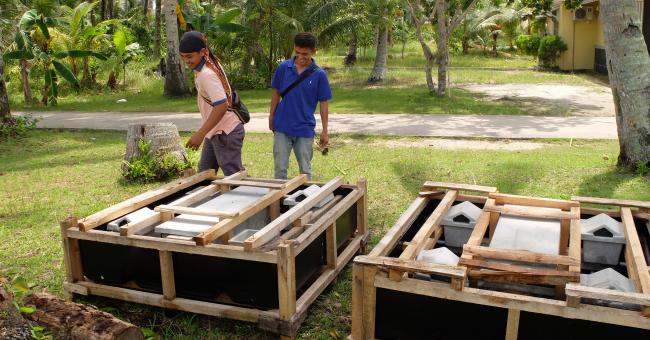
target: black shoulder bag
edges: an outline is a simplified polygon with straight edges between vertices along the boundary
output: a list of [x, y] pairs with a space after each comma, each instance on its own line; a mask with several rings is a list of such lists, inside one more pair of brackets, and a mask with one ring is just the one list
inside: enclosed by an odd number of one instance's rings
[[283, 99], [289, 92], [303, 81], [312, 74], [319, 68], [315, 65], [310, 68], [310, 69], [303, 71], [299, 78], [283, 91], [280, 94]]

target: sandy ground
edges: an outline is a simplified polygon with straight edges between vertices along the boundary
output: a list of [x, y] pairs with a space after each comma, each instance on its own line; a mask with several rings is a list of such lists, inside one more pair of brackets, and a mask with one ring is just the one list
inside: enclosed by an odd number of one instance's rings
[[556, 85], [510, 84], [498, 85], [490, 84], [461, 85], [460, 87], [470, 91], [485, 94], [487, 100], [510, 101], [531, 107], [531, 114], [538, 115], [564, 116], [569, 115], [600, 117], [612, 117], [615, 112], [613, 100], [610, 88], [602, 85], [586, 86]]
[[[402, 140], [398, 139], [392, 140], [379, 140], [371, 142], [373, 145], [400, 148], [404, 147], [411, 148], [415, 147], [420, 148], [429, 148], [449, 150], [493, 150], [516, 151], [534, 150], [547, 146], [548, 144], [536, 142], [509, 140], [482, 140], [460, 139], [436, 138], [421, 138], [419, 139], [408, 139]], [[335, 144], [343, 144], [358, 143], [350, 139], [344, 139], [338, 140], [334, 139]]]

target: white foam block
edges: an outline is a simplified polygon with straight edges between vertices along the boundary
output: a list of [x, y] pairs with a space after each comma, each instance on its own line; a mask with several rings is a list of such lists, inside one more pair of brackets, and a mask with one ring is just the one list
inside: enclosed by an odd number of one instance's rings
[[[536, 253], [556, 255], [559, 253], [560, 231], [560, 221], [509, 216], [502, 214], [499, 219], [489, 247], [500, 249], [525, 250]], [[554, 211], [560, 209], [550, 209]], [[541, 210], [546, 208], [538, 208]]]

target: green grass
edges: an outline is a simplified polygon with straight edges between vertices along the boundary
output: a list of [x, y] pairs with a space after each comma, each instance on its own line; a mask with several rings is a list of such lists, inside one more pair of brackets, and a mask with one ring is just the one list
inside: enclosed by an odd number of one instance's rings
[[[427, 147], [399, 147], [399, 141], [419, 141], [415, 138], [400, 139], [345, 135], [332, 137], [332, 146], [327, 156], [316, 154], [313, 163], [315, 179], [326, 180], [340, 174], [350, 181], [366, 176], [369, 184], [369, 221], [374, 245], [415, 197], [422, 183], [427, 180], [483, 184], [498, 187], [501, 192], [567, 199], [574, 195], [650, 200], [650, 181], [646, 178], [617, 171], [614, 166], [619, 146], [613, 141], [548, 141], [542, 149], [515, 152], [501, 151], [444, 150]], [[38, 130], [30, 138], [0, 144], [0, 272], [0, 276], [12, 277], [19, 275], [38, 285], [33, 289], [44, 289], [60, 294], [63, 277], [63, 266], [58, 222], [69, 215], [86, 216], [158, 185], [128, 185], [121, 181], [119, 167], [125, 148], [125, 133], [101, 131], [48, 131]], [[266, 339], [274, 336], [259, 331], [250, 324], [185, 313], [172, 312], [144, 306], [101, 299], [88, 299], [93, 303], [142, 327], [150, 328], [165, 338]], [[307, 339], [345, 338], [350, 330], [350, 268], [342, 273], [335, 285], [316, 301], [300, 331], [300, 338]], [[272, 177], [272, 137], [266, 134], [248, 134], [244, 148], [244, 164], [253, 176]], [[290, 176], [295, 175], [297, 167], [292, 158]], [[393, 142], [397, 147], [386, 146], [385, 140]]]
[[[453, 55], [450, 63], [455, 67], [449, 70], [452, 98], [438, 98], [428, 94], [423, 67], [424, 60], [417, 44], [409, 43], [403, 60], [397, 46], [393, 46], [388, 64], [388, 73], [384, 82], [370, 85], [367, 81], [372, 65], [372, 57], [360, 55], [357, 66], [350, 68], [343, 67], [341, 62], [344, 50], [340, 48], [333, 48], [319, 53], [315, 58], [321, 66], [327, 67], [334, 94], [330, 110], [335, 113], [391, 113], [508, 114], [512, 115], [525, 114], [564, 116], [571, 113], [569, 107], [543, 107], [537, 104], [513, 102], [484, 101], [481, 94], [471, 93], [459, 88], [464, 84], [563, 84], [593, 86], [595, 81], [586, 76], [564, 73], [543, 72], [532, 70], [517, 70], [517, 68], [530, 68], [535, 62], [530, 57], [512, 56], [493, 57], [479, 52], [474, 52], [468, 55]], [[79, 93], [70, 90], [66, 84], [62, 84], [58, 106], [43, 107], [37, 104], [24, 105], [16, 65], [10, 67], [8, 87], [13, 110], [38, 111], [48, 111], [52, 110], [102, 112], [120, 111], [129, 112], [197, 112], [195, 96], [180, 98], [166, 98], [163, 94], [163, 80], [153, 75], [150, 69], [156, 65], [146, 61], [129, 63], [127, 74], [128, 88], [116, 91], [100, 90], [90, 90]], [[267, 112], [270, 104], [270, 90], [265, 90], [241, 91], [242, 98], [253, 112]], [[32, 87], [39, 85], [39, 79], [32, 79]], [[120, 99], [127, 99], [127, 103], [116, 103]], [[482, 69], [477, 68], [490, 67], [504, 70]], [[437, 70], [434, 66], [434, 82], [436, 77]], [[100, 74], [99, 82], [105, 83]], [[33, 90], [35, 95], [40, 91]]]

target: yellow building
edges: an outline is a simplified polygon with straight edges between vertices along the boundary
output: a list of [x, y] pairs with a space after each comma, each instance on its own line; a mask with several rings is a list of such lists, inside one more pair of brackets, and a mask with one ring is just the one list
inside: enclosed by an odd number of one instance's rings
[[[554, 18], [548, 20], [547, 27], [549, 33], [558, 35], [567, 43], [568, 50], [562, 53], [558, 61], [558, 65], [561, 70], [594, 70], [601, 73], [607, 73], [605, 58], [603, 24], [599, 9], [600, 2], [596, 0], [584, 0], [581, 9], [574, 11], [567, 10], [562, 4], [564, 0], [555, 0], [553, 7]], [[639, 11], [644, 22], [643, 27], [646, 44], [650, 47], [650, 0], [637, 0]]]

